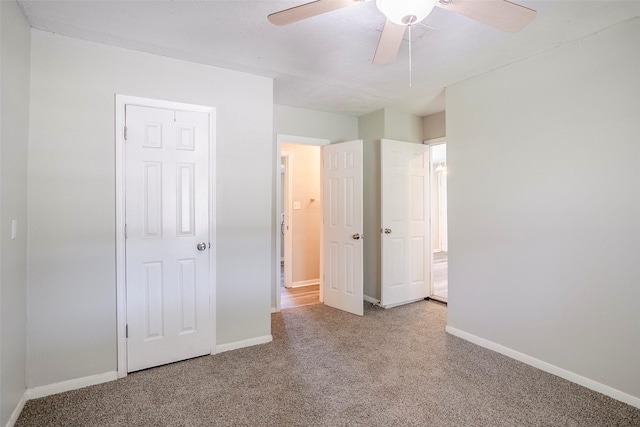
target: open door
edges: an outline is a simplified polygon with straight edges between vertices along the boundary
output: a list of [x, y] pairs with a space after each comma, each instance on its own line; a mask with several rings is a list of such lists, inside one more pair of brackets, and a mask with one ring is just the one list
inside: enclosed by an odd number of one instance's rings
[[381, 305], [386, 308], [419, 300], [429, 296], [430, 289], [430, 266], [431, 254], [429, 197], [430, 191], [430, 175], [429, 146], [420, 144], [381, 139], [381, 230], [382, 260], [381, 264], [382, 276]]
[[363, 315], [363, 215], [362, 140], [347, 142], [323, 146], [323, 180], [323, 298], [326, 305], [358, 315]]

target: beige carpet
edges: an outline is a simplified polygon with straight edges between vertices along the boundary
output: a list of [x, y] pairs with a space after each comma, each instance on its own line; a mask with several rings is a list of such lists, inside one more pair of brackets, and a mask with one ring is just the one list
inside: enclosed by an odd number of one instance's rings
[[493, 426], [640, 426], [640, 410], [444, 333], [446, 306], [426, 301], [386, 310], [367, 305], [364, 317], [357, 317], [320, 305], [295, 308], [273, 315], [273, 343], [191, 360], [132, 374], [124, 379], [28, 402], [16, 426]]

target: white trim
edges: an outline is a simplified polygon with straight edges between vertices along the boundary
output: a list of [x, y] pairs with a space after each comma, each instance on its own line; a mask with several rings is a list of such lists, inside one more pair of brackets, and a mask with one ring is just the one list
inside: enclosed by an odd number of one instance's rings
[[[281, 163], [284, 159], [285, 172], [283, 177], [284, 181], [284, 186], [280, 185], [279, 189], [284, 189], [282, 196], [284, 200], [282, 204], [285, 216], [284, 252], [284, 259], [280, 262], [284, 264], [284, 275], [283, 282], [285, 287], [291, 287], [292, 283], [293, 268], [291, 261], [293, 257], [293, 241], [292, 237], [294, 229], [293, 224], [292, 200], [293, 182], [294, 153], [286, 151], [281, 151]], [[280, 303], [281, 293], [280, 286], [278, 286], [277, 301], [277, 308], [280, 309]]]
[[388, 309], [404, 305], [420, 301], [422, 301], [426, 298], [422, 297], [420, 298], [413, 299], [406, 301], [392, 304], [384, 305], [379, 305], [383, 308]]
[[215, 354], [216, 332], [216, 217], [215, 201], [216, 197], [216, 139], [216, 109], [212, 107], [115, 94], [115, 140], [116, 222], [116, 303], [117, 371], [117, 378], [127, 377], [127, 349], [125, 332], [126, 328], [126, 264], [124, 231], [125, 219], [124, 134], [123, 130], [126, 123], [125, 112], [125, 106], [130, 105], [186, 111], [207, 113], [209, 117], [209, 166], [210, 170], [209, 179], [209, 216], [210, 220], [209, 233], [209, 242], [212, 243], [209, 253], [210, 259], [210, 280], [211, 354]]
[[258, 337], [222, 344], [216, 346], [216, 353], [220, 353], [233, 350], [271, 342], [273, 341], [272, 335], [265, 335]]
[[5, 426], [8, 427], [13, 427], [17, 421], [28, 399], [25, 390], [25, 392], [18, 403], [12, 414], [8, 420]]
[[119, 376], [117, 371], [104, 372], [105, 373], [88, 376], [37, 387], [26, 390], [26, 398], [29, 400], [78, 389], [94, 385], [117, 380]]
[[330, 140], [326, 139], [318, 138], [307, 137], [282, 134], [277, 134], [277, 139], [278, 147], [279, 149], [282, 143], [292, 143], [296, 144], [317, 146], [328, 145], [330, 144]]
[[428, 145], [438, 145], [444, 143], [446, 143], [446, 136], [444, 137], [440, 137], [427, 140], [423, 141], [423, 144]]
[[[280, 260], [281, 244], [279, 236], [280, 230], [280, 220], [278, 212], [282, 203], [283, 194], [281, 190], [282, 182], [282, 174], [280, 173], [281, 153], [281, 145], [284, 143], [290, 143], [320, 146], [329, 145], [331, 141], [327, 139], [315, 138], [298, 136], [283, 134], [276, 134], [276, 139], [274, 160], [276, 173], [275, 180], [275, 190], [276, 198], [273, 213], [275, 226], [273, 231], [274, 233], [275, 247], [272, 260], [275, 267], [274, 276], [272, 280], [272, 295], [275, 295], [276, 301], [271, 304], [275, 305], [276, 311], [279, 312], [281, 308], [280, 276], [281, 272]], [[320, 286], [320, 302], [323, 302], [323, 284], [321, 281]], [[320, 266], [322, 272], [322, 248], [321, 247]], [[321, 238], [321, 246], [322, 246], [322, 236]]]
[[446, 332], [477, 345], [499, 353], [539, 369], [595, 391], [603, 394], [630, 405], [640, 408], [640, 398], [631, 395], [616, 389], [554, 365], [496, 343], [450, 326], [446, 326]]
[[363, 300], [366, 302], [368, 302], [375, 305], [379, 305], [380, 304], [380, 300], [370, 297], [366, 295], [363, 295]]
[[291, 288], [295, 288], [308, 286], [318, 284], [320, 283], [320, 278], [315, 278], [317, 279], [312, 279], [308, 280], [300, 281], [293, 282]]

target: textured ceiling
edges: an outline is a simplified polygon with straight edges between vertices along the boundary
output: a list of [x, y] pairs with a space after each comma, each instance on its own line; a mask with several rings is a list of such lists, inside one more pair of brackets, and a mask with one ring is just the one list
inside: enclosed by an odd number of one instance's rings
[[33, 28], [87, 40], [251, 73], [274, 78], [274, 102], [279, 104], [330, 112], [360, 115], [383, 108], [391, 108], [419, 115], [426, 115], [444, 110], [444, 87], [581, 38], [640, 15], [640, 1], [524, 0], [517, 2], [539, 12], [534, 22], [518, 34], [506, 33], [438, 8], [414, 29], [412, 39], [412, 87], [409, 86], [409, 59], [408, 40], [403, 43], [396, 63], [384, 66], [371, 65], [384, 19], [372, 0], [283, 27], [272, 26], [266, 19], [268, 14], [301, 4], [306, 1], [220, 1], [216, 0], [186, 1], [49, 1], [19, 1]]

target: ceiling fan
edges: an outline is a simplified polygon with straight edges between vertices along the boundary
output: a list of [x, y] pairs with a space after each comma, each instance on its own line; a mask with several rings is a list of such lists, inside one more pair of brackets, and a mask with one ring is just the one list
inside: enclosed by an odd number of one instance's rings
[[[421, 21], [427, 17], [436, 6], [470, 18], [499, 29], [510, 32], [516, 32], [527, 26], [536, 17], [536, 11], [506, 0], [376, 0], [376, 6], [387, 19], [381, 34], [372, 64], [381, 65], [394, 63], [407, 27]], [[305, 4], [270, 14], [268, 18], [271, 23], [281, 26], [289, 24], [328, 12], [360, 3], [367, 0], [317, 0]]]

